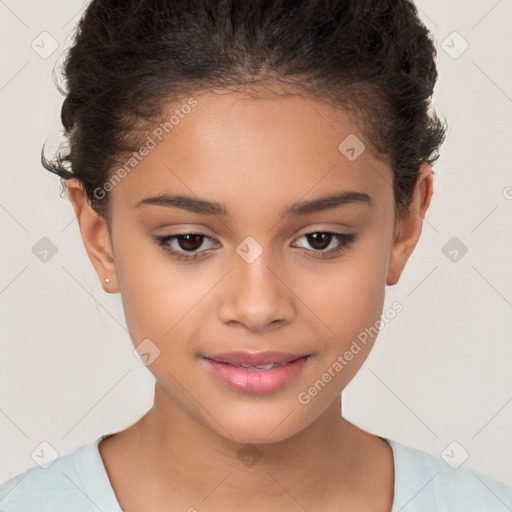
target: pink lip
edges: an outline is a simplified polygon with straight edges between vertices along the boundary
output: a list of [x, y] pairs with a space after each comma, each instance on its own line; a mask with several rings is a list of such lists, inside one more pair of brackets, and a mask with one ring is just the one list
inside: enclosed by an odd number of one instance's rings
[[301, 357], [305, 357], [305, 354], [280, 352], [274, 351], [255, 352], [241, 351], [233, 351], [235, 352], [230, 352], [208, 355], [204, 355], [205, 358], [234, 365], [244, 364], [255, 365], [263, 365], [275, 363], [285, 364]]
[[[300, 372], [309, 356], [305, 355], [270, 351], [257, 353], [241, 352], [235, 352], [206, 356], [202, 358], [211, 374], [213, 375], [233, 389], [250, 393], [265, 393], [277, 390], [289, 382]], [[247, 368], [235, 366], [239, 364], [256, 365], [266, 365], [278, 362], [281, 366], [266, 370], [259, 370], [255, 368]]]

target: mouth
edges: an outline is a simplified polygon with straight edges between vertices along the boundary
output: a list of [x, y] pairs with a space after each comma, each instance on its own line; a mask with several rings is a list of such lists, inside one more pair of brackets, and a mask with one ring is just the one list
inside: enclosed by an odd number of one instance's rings
[[265, 352], [253, 353], [244, 351], [209, 355], [201, 358], [212, 375], [232, 389], [248, 393], [262, 394], [278, 390], [295, 378], [303, 368], [310, 355], [285, 353], [281, 352]]

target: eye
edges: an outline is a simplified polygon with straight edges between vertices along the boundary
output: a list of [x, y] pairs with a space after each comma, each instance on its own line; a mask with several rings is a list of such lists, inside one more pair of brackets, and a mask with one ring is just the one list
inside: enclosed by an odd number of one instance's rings
[[204, 250], [197, 253], [198, 249], [202, 247], [205, 239], [213, 242], [213, 239], [205, 234], [201, 233], [182, 233], [184, 234], [179, 234], [162, 237], [155, 237], [155, 240], [160, 247], [167, 253], [169, 253], [178, 260], [187, 261], [196, 259], [201, 257], [201, 253], [208, 252]]
[[[162, 250], [178, 260], [185, 261], [191, 261], [203, 257], [203, 253], [208, 253], [208, 249], [199, 251], [203, 246], [205, 241], [215, 242], [212, 238], [205, 234], [201, 233], [183, 233], [163, 237], [157, 236], [153, 237]], [[306, 238], [308, 243], [313, 247], [313, 252], [318, 253], [323, 257], [329, 257], [340, 253], [345, 250], [356, 241], [356, 234], [348, 234], [326, 231], [318, 231], [303, 235], [299, 238]], [[329, 249], [328, 248], [334, 241], [334, 246]]]
[[[355, 242], [356, 238], [356, 234], [349, 234], [326, 231], [319, 231], [317, 232], [308, 233], [298, 238], [306, 238], [308, 244], [313, 247], [314, 251], [320, 253], [321, 257], [329, 257], [340, 253], [345, 250]], [[334, 246], [332, 246], [332, 242], [334, 242]], [[330, 249], [326, 250], [330, 245]]]

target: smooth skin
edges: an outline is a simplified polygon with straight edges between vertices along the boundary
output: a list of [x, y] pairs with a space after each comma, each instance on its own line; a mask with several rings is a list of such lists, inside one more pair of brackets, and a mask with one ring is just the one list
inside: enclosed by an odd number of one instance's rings
[[[371, 152], [369, 140], [362, 154], [351, 162], [337, 147], [351, 133], [365, 143], [365, 137], [348, 115], [304, 96], [265, 95], [258, 99], [239, 92], [210, 91], [194, 95], [198, 103], [111, 192], [110, 225], [90, 207], [76, 178], [68, 181], [68, 190], [87, 252], [106, 292], [121, 294], [127, 324], [134, 346], [149, 338], [161, 353], [148, 367], [156, 378], [154, 406], [134, 424], [98, 445], [117, 499], [124, 511], [319, 511], [352, 510], [390, 512], [394, 495], [394, 468], [391, 448], [382, 440], [342, 418], [340, 393], [363, 365], [375, 341], [375, 337], [306, 405], [297, 400], [300, 393], [308, 390], [366, 328], [376, 325], [382, 313], [386, 286], [396, 284], [419, 239], [433, 189], [432, 167], [423, 163], [410, 208], [395, 218], [391, 168]], [[208, 372], [200, 355], [244, 349], [257, 352], [273, 350], [311, 355], [300, 374], [277, 391], [256, 395], [229, 388]], [[357, 202], [303, 215], [281, 214], [287, 205], [350, 189], [370, 195], [373, 204]], [[182, 194], [224, 204], [229, 215], [199, 213], [157, 204], [136, 205], [141, 199], [166, 193]], [[193, 232], [208, 235], [191, 249], [181, 238], [168, 243], [183, 255], [197, 254], [197, 259], [182, 262], [163, 250], [153, 238]], [[322, 243], [306, 235], [328, 231], [356, 234], [355, 242], [336, 254], [327, 252], [341, 245], [334, 236]], [[249, 264], [235, 250], [249, 235], [262, 247], [262, 254]], [[261, 458], [251, 467], [237, 456], [240, 448], [253, 446]]]

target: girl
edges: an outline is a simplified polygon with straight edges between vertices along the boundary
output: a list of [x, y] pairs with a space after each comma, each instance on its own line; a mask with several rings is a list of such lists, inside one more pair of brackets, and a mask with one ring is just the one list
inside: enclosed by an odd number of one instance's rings
[[360, 429], [342, 417], [340, 393], [355, 376], [373, 348], [386, 288], [397, 283], [419, 239], [433, 190], [433, 169], [447, 128], [429, 108], [437, 76], [434, 45], [412, 2], [405, 0], [158, 0], [93, 0], [82, 18], [64, 68], [68, 89], [61, 113], [70, 151], [50, 163], [42, 156], [44, 167], [64, 179], [87, 253], [107, 293], [120, 293], [131, 339], [142, 361], [156, 378], [154, 405], [143, 417], [123, 431], [107, 434], [44, 467], [34, 467], [0, 485], [0, 511], [34, 511], [330, 511], [351, 510], [380, 512], [452, 510], [484, 512], [512, 510], [512, 488], [462, 466], [454, 469], [442, 459]]

